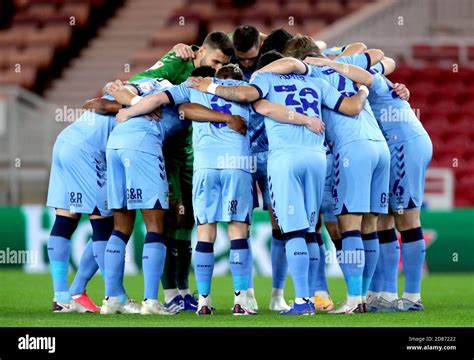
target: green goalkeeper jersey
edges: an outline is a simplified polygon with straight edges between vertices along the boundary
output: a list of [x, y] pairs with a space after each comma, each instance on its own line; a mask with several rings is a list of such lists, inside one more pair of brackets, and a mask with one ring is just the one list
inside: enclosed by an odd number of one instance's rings
[[[149, 69], [135, 75], [128, 80], [132, 81], [144, 78], [161, 78], [166, 79], [175, 85], [178, 85], [187, 80], [187, 79], [195, 68], [192, 60], [185, 60], [176, 56], [175, 51], [171, 51], [166, 54], [153, 66]], [[190, 46], [194, 51], [200, 48], [195, 45]]]

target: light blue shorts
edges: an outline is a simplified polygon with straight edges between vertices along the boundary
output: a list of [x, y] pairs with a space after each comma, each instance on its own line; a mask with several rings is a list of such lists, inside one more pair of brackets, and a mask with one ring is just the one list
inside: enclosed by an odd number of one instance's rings
[[432, 144], [428, 135], [421, 135], [412, 139], [396, 144], [389, 144], [391, 156], [390, 179], [390, 195], [389, 193], [390, 206], [393, 211], [403, 209], [420, 208], [423, 201], [425, 174], [432, 157]]
[[323, 216], [323, 222], [337, 222], [337, 219], [334, 213], [332, 194], [333, 188], [333, 175], [332, 171], [333, 163], [333, 155], [330, 153], [326, 155], [327, 163], [327, 168], [325, 182], [324, 190], [321, 208], [321, 212]]
[[248, 172], [237, 169], [199, 169], [194, 171], [193, 178], [193, 206], [195, 219], [197, 225], [220, 222], [229, 222], [233, 221], [244, 222], [250, 224], [253, 207], [253, 196], [252, 175]]
[[333, 207], [335, 216], [350, 213], [388, 213], [389, 176], [390, 166], [390, 154], [387, 143], [383, 141], [360, 140], [352, 142], [341, 147], [333, 149], [334, 158], [333, 163]]
[[255, 208], [259, 207], [258, 199], [257, 184], [262, 194], [263, 203], [262, 206], [264, 210], [268, 210], [268, 204], [270, 204], [270, 197], [268, 187], [267, 167], [268, 157], [268, 152], [266, 151], [252, 154], [252, 156], [256, 156], [257, 165], [256, 172], [252, 173], [254, 189], [254, 202], [253, 207]]
[[109, 209], [119, 209], [126, 208], [130, 210], [143, 209], [168, 209], [168, 183], [165, 168], [163, 155], [156, 155], [129, 149], [107, 149], [106, 153], [107, 161], [107, 172], [108, 180], [107, 190], [109, 205]]
[[275, 218], [280, 228], [283, 233], [307, 229], [314, 232], [322, 202], [326, 170], [326, 155], [321, 152], [298, 148], [287, 148], [270, 151], [268, 159], [268, 179], [271, 202]]
[[52, 164], [49, 183], [47, 202], [47, 206], [62, 209], [68, 210], [73, 213], [81, 213], [105, 216], [111, 216], [112, 212], [107, 209], [107, 180], [106, 163], [103, 153], [98, 152], [94, 153], [87, 152], [72, 144], [58, 139], [55, 143], [52, 154]]

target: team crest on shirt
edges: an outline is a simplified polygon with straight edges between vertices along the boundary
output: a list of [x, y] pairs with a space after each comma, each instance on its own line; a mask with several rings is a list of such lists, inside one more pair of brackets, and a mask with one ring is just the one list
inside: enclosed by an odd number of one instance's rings
[[159, 68], [163, 66], [165, 64], [161, 61], [157, 61], [153, 66], [148, 69], [150, 70], [154, 70]]

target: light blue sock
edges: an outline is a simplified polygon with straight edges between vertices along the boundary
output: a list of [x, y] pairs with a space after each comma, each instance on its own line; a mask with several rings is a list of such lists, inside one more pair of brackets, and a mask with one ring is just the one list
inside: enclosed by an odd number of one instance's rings
[[292, 277], [295, 290], [295, 298], [308, 298], [309, 296], [308, 280], [309, 262], [309, 258], [308, 249], [305, 240], [305, 235], [306, 231], [296, 231], [286, 234], [288, 239], [285, 246], [287, 260], [288, 262], [288, 267]]
[[376, 268], [369, 287], [369, 291], [378, 293], [383, 291], [384, 285], [383, 276], [383, 261], [382, 246], [383, 244], [378, 245], [380, 246], [379, 258], [377, 262]]
[[355, 230], [353, 231], [348, 231], [341, 234], [342, 238], [342, 249], [341, 254], [342, 258], [341, 262], [341, 266], [347, 285], [349, 296], [362, 296], [362, 281], [365, 261], [364, 252], [364, 248], [361, 237], [360, 231]]
[[279, 229], [273, 229], [272, 233], [271, 248], [272, 279], [272, 287], [276, 289], [284, 289], [285, 283], [286, 278], [288, 273], [288, 264], [285, 252], [285, 246], [286, 240]]
[[248, 286], [248, 288], [252, 288], [254, 287], [253, 280], [253, 255], [251, 242], [249, 237], [248, 242], [248, 248], [249, 252], [247, 264], [248, 264], [248, 269], [247, 271], [249, 275]]
[[362, 234], [363, 245], [364, 247], [365, 262], [363, 272], [362, 295], [367, 296], [370, 284], [371, 284], [374, 273], [375, 272], [379, 256], [379, 242], [377, 232], [366, 234]]
[[70, 290], [70, 295], [78, 295], [83, 293], [86, 289], [87, 284], [97, 271], [99, 267], [98, 267], [97, 263], [94, 258], [93, 249], [93, 241], [89, 240], [82, 254], [76, 275], [71, 285]]
[[426, 247], [422, 230], [419, 226], [418, 228], [416, 228], [400, 232], [402, 241], [402, 260], [405, 277], [405, 293], [421, 293], [421, 283], [423, 266], [425, 258]]
[[316, 238], [315, 233], [306, 233], [305, 239], [308, 251], [309, 259], [308, 284], [309, 291], [309, 295], [312, 296], [315, 294], [318, 277], [318, 271], [320, 260], [320, 256], [319, 247]]
[[319, 260], [316, 281], [316, 287], [315, 291], [324, 291], [328, 292], [328, 288], [326, 274], [326, 248], [321, 236], [321, 234], [317, 233], [316, 238], [318, 244], [319, 250]]
[[214, 266], [215, 259], [214, 258], [213, 247], [213, 243], [202, 242], [198, 241], [195, 248], [194, 259], [195, 276], [199, 295], [203, 295], [206, 296], [210, 294], [211, 290], [211, 283]]
[[163, 272], [166, 255], [166, 247], [164, 243], [165, 239], [162, 235], [156, 232], [147, 232], [143, 249], [142, 264], [144, 279], [144, 299], [151, 299], [158, 300], [158, 290], [161, 277]]
[[111, 235], [114, 227], [114, 221], [112, 216], [108, 217], [99, 219], [90, 219], [91, 226], [93, 231], [92, 235], [93, 247], [93, 251], [94, 257], [100, 269], [102, 277], [106, 278], [105, 277], [105, 270], [104, 259], [107, 242]]
[[106, 270], [105, 277], [105, 292], [106, 296], [117, 296], [122, 295], [126, 292], [123, 286], [123, 280], [125, 264], [125, 254], [126, 246], [130, 236], [116, 230], [115, 229], [107, 243], [104, 258], [104, 265]]
[[68, 282], [68, 274], [70, 255], [70, 239], [78, 224], [79, 219], [70, 218], [65, 216], [57, 215], [55, 219], [47, 245], [49, 260], [53, 283], [54, 295], [54, 301], [67, 302], [71, 300]]
[[249, 254], [248, 243], [247, 239], [234, 239], [236, 240], [231, 240], [230, 244], [231, 246], [229, 260], [230, 264], [230, 268], [233, 280], [234, 287], [234, 291], [243, 291], [248, 289], [248, 284], [249, 276], [248, 269], [249, 271], [248, 262]]
[[[379, 231], [379, 239], [381, 240], [380, 247], [380, 256], [382, 260], [381, 267], [381, 271], [383, 278], [383, 285], [381, 291], [391, 293], [398, 293], [398, 270], [400, 259], [400, 248], [394, 227], [392, 229], [380, 232]], [[383, 235], [383, 240], [380, 236]]]

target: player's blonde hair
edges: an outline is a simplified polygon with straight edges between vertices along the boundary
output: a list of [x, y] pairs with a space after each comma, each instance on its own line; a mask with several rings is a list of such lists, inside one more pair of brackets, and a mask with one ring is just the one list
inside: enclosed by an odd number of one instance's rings
[[287, 57], [291, 57], [303, 60], [308, 56], [318, 57], [322, 56], [321, 52], [315, 41], [311, 37], [304, 35], [298, 34], [288, 41], [283, 51], [283, 55]]

